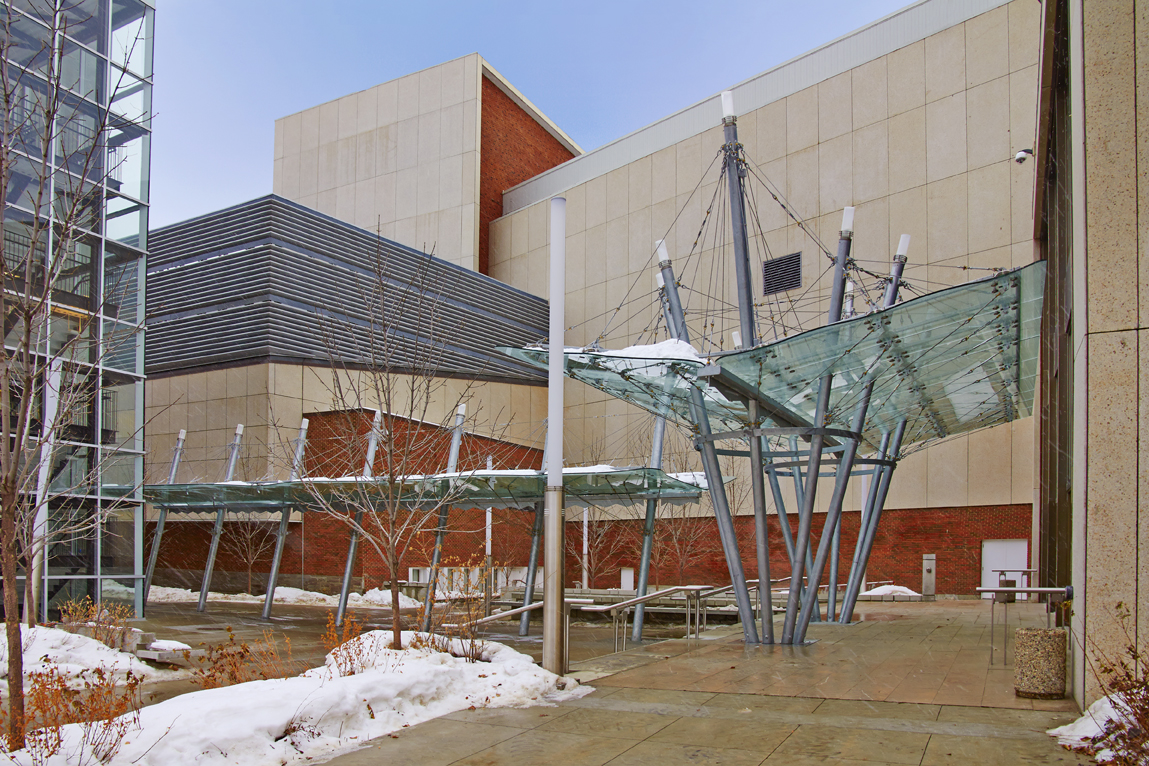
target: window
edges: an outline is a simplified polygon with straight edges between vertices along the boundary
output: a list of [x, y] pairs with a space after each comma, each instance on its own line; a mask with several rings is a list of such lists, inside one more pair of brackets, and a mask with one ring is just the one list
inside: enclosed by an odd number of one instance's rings
[[802, 283], [801, 270], [801, 252], [791, 254], [768, 260], [763, 262], [763, 294], [767, 296], [794, 289], [800, 288]]

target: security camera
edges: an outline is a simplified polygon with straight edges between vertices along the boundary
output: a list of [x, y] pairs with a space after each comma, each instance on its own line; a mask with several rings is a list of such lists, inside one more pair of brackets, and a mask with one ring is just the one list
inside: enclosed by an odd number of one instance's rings
[[1016, 163], [1021, 164], [1025, 162], [1028, 157], [1033, 156], [1033, 149], [1024, 149], [1015, 154], [1014, 160]]

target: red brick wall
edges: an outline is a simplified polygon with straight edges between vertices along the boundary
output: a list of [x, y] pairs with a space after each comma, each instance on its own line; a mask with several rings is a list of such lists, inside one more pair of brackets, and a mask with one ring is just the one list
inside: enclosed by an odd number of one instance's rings
[[[307, 414], [309, 425], [304, 461], [308, 476], [338, 476], [362, 470], [374, 411], [361, 409]], [[347, 523], [326, 513], [310, 511], [304, 514], [304, 523], [290, 525], [281, 568], [285, 584], [298, 584], [289, 576], [304, 573], [309, 577], [341, 578], [350, 537]], [[445, 470], [450, 449], [451, 431], [437, 426], [393, 416], [384, 418], [384, 425], [400, 445], [408, 446], [414, 457], [400, 469], [408, 473], [432, 473]], [[212, 522], [181, 522], [169, 517], [156, 569], [202, 573], [211, 539]], [[497, 469], [539, 468], [542, 451], [473, 434], [464, 434], [460, 445], [459, 470], [486, 468], [488, 455]], [[464, 562], [473, 555], [483, 556], [485, 540], [485, 510], [452, 510], [444, 556]], [[493, 551], [496, 560], [524, 565], [528, 556], [530, 528], [525, 512], [495, 511]], [[383, 561], [367, 540], [362, 540], [353, 576], [366, 578], [365, 588], [375, 587], [390, 579]], [[419, 533], [400, 564], [404, 580], [407, 567], [428, 565], [433, 544], [434, 532]], [[246, 563], [236, 560], [222, 545], [217, 555], [215, 572], [246, 572]], [[270, 572], [271, 552], [255, 565], [254, 572]], [[376, 472], [383, 471], [387, 462], [382, 447], [376, 452]], [[154, 525], [149, 525], [148, 535], [154, 534]]]
[[[937, 555], [937, 593], [973, 595], [980, 582], [981, 544], [984, 539], [1030, 539], [1031, 507], [1026, 505], [891, 511], [884, 512], [868, 568], [869, 581], [888, 581], [920, 590], [922, 554]], [[282, 569], [285, 576], [305, 574], [337, 579], [342, 574], [349, 538], [347, 524], [324, 513], [308, 512], [303, 525], [292, 524]], [[350, 441], [338, 434], [350, 431], [365, 437], [370, 427], [371, 411], [309, 414], [308, 469], [314, 474], [319, 468], [334, 469], [338, 460], [360, 467], [364, 456], [342, 448]], [[160, 557], [160, 568], [202, 571], [210, 538], [211, 524], [207, 522], [169, 523]], [[493, 513], [492, 555], [498, 565], [525, 566], [528, 561], [533, 510], [496, 509]], [[443, 563], [478, 563], [485, 551], [485, 511], [451, 509]], [[730, 581], [712, 517], [662, 522], [701, 524], [708, 530], [709, 540], [687, 556], [681, 579], [689, 582], [719, 584]], [[485, 466], [487, 454], [496, 454], [496, 467], [539, 467], [542, 452], [469, 435], [464, 439], [459, 463], [465, 468]], [[617, 521], [617, 534], [626, 538], [593, 587], [618, 587], [618, 568], [638, 566], [641, 521]], [[450, 438], [446, 429], [396, 420], [393, 427], [431, 436], [434, 447], [420, 470], [433, 471], [444, 468]], [[364, 588], [377, 587], [390, 578], [378, 553], [364, 541], [354, 575], [364, 578]], [[857, 537], [860, 513], [847, 511], [842, 518], [840, 582], [846, 581]], [[757, 577], [752, 517], [739, 516], [734, 520], [747, 577]], [[401, 563], [401, 576], [405, 578], [407, 567], [429, 565], [434, 533], [428, 530], [418, 535]], [[790, 575], [777, 517], [770, 516], [771, 574], [775, 579]], [[679, 584], [679, 567], [674, 554], [665, 554], [653, 567], [651, 582], [658, 584]], [[568, 551], [581, 549], [581, 528], [573, 511], [566, 529]], [[221, 549], [216, 571], [244, 572], [245, 566]], [[574, 556], [567, 555], [568, 582], [580, 579], [579, 563]], [[826, 516], [817, 514], [814, 520], [814, 549]], [[256, 572], [268, 572], [271, 555], [256, 565]], [[792, 531], [797, 532], [797, 518], [791, 513]]]
[[[1027, 505], [1011, 505], [917, 510], [884, 511], [868, 566], [868, 580], [873, 581], [892, 580], [896, 584], [920, 591], [922, 554], [934, 553], [937, 557], [936, 593], [972, 595], [980, 584], [981, 542], [987, 539], [1029, 539], [1031, 528], [1031, 507]], [[711, 546], [711, 551], [691, 557], [685, 568], [684, 579], [692, 582], [717, 584], [730, 581], [725, 560], [718, 546]], [[748, 578], [757, 578], [753, 518], [748, 516], [736, 516], [735, 522], [744, 568]], [[860, 520], [860, 512], [846, 512], [842, 515], [841, 559], [838, 581], [844, 582], [851, 564]], [[789, 576], [790, 572], [777, 516], [770, 516], [768, 533], [771, 547], [771, 576], [776, 579]], [[679, 584], [673, 560], [652, 568], [652, 583]], [[636, 551], [618, 555], [615, 566], [638, 567], [638, 555]], [[636, 538], [641, 534], [639, 522], [621, 522], [621, 533]], [[815, 554], [825, 514], [814, 516], [813, 543]], [[568, 579], [577, 579], [577, 561], [568, 559]], [[571, 523], [566, 534], [581, 536], [581, 527]], [[609, 583], [599, 583], [598, 587], [618, 587], [616, 574]], [[797, 534], [797, 518], [790, 513], [792, 534]], [[705, 522], [714, 528], [713, 519]]]
[[483, 76], [482, 89], [480, 160], [479, 249], [479, 272], [489, 275], [489, 223], [503, 215], [502, 192], [524, 181], [572, 158], [573, 154], [532, 117], [511, 100], [497, 85]]

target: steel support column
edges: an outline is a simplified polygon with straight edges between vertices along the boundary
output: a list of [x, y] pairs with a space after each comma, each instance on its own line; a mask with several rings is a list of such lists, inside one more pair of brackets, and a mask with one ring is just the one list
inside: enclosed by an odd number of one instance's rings
[[[813, 567], [813, 573], [808, 586], [798, 621], [794, 640], [799, 643], [804, 640], [806, 631], [814, 610], [818, 610], [818, 592], [840, 518], [846, 491], [860, 439], [859, 438], [846, 439], [843, 453], [837, 467], [836, 480]], [[863, 387], [861, 398], [855, 409], [850, 430], [859, 435], [864, 427], [873, 385], [868, 384]], [[832, 619], [832, 608], [827, 614], [827, 619]]]
[[337, 608], [336, 625], [342, 627], [347, 608], [354, 564], [356, 560], [361, 527], [364, 513], [361, 508], [356, 511], [354, 526], [351, 531], [348, 549]]
[[[198, 612], [206, 611], [206, 605], [223, 526], [226, 508], [219, 508], [217, 513], [207, 559], [201, 583], [201, 587], [197, 607]], [[237, 424], [226, 467], [224, 482], [231, 481], [233, 478], [238, 458], [238, 454], [244, 428], [243, 424]]]
[[[153, 580], [167, 515], [167, 508], [160, 505], [158, 514], [156, 530], [153, 536], [145, 577], [143, 592], [143, 599], [145, 610]], [[186, 430], [181, 429], [178, 436], [168, 476], [168, 484], [174, 484], [176, 479], [186, 439]]]
[[[751, 485], [755, 520], [756, 550], [758, 570], [758, 593], [761, 604], [762, 639], [765, 644], [774, 644], [774, 638], [771, 580], [769, 557], [767, 520], [764, 481], [762, 440], [760, 436], [753, 435], [749, 438], [751, 469]], [[755, 427], [759, 427], [759, 407], [756, 401], [750, 400], [749, 405], [750, 418]]]
[[[870, 520], [866, 530], [860, 556], [857, 565], [858, 576], [852, 579], [848, 585], [843, 600], [840, 622], [844, 624], [851, 621], [860, 588], [859, 578], [865, 573], [892, 476], [895, 465], [882, 466], [880, 482]], [[890, 443], [888, 459], [896, 461], [907, 423], [902, 419], [897, 425]]]
[[[698, 446], [701, 451], [704, 471], [706, 477], [721, 541], [728, 568], [746, 643], [757, 644], [759, 640], [752, 604], [749, 597], [731, 514], [713, 440], [709, 439], [712, 434], [702, 393], [696, 386], [690, 386], [692, 412], [699, 435]], [[672, 267], [664, 243], [660, 241], [657, 247], [671, 316], [675, 322], [676, 335], [680, 340], [689, 343], [689, 334]]]
[[[527, 569], [523, 602], [524, 607], [529, 606], [533, 601], [537, 573], [539, 552], [544, 523], [545, 507], [543, 502], [536, 502], [535, 507], [535, 519], [533, 524], [529, 559]], [[524, 611], [520, 617], [519, 636], [525, 636], [529, 635], [530, 612]]]
[[[263, 620], [270, 618], [283, 553], [288, 532], [288, 526], [290, 519], [290, 507], [283, 507], [281, 511], [281, 515], [271, 569], [269, 575], [262, 616]], [[301, 423], [293, 454], [292, 466], [289, 479], [296, 482], [303, 474], [303, 461], [308, 425], [308, 420], [304, 418]]]
[[[424, 602], [424, 617], [422, 629], [426, 633], [431, 630], [433, 606], [444, 540], [447, 530], [449, 506], [445, 503], [439, 510], [438, 521], [427, 589]], [[446, 472], [451, 473], [456, 471], [463, 432], [466, 405], [462, 402], [457, 408], [451, 441]]]
[[291, 510], [287, 505], [280, 510], [281, 516], [278, 527], [272, 564], [270, 570], [264, 604], [261, 617], [266, 620], [270, 618], [279, 571], [281, 565], [283, 552], [287, 536]]
[[[641, 597], [646, 595], [648, 587], [649, 573], [658, 500], [651, 497], [646, 502], [643, 537], [636, 596]], [[652, 444], [649, 467], [661, 470], [664, 437], [666, 424], [664, 417], [656, 416], [652, 437]], [[632, 641], [641, 642], [645, 613], [645, 604], [641, 603], [636, 606], [632, 634]]]
[[[807, 549], [810, 539], [814, 507], [821, 465], [824, 436], [815, 433], [811, 438], [807, 468], [806, 485], [800, 514], [795, 566], [800, 572], [806, 568]], [[846, 267], [851, 248], [853, 232], [853, 207], [846, 207], [844, 211], [838, 250], [835, 258], [828, 321], [830, 325], [841, 320], [844, 299]], [[804, 628], [796, 634], [801, 593], [798, 583], [792, 579], [788, 599], [782, 639], [782, 643], [788, 644], [802, 641], [804, 637]], [[819, 385], [814, 426], [820, 428], [825, 427], [833, 377], [833, 373], [822, 376]], [[817, 584], [808, 584], [806, 595], [808, 601], [813, 595], [813, 605], [817, 608]]]

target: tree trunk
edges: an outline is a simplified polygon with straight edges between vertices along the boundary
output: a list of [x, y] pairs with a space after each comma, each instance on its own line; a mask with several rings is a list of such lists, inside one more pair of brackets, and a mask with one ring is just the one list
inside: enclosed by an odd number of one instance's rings
[[24, 723], [25, 719], [23, 681], [21, 618], [19, 610], [17, 579], [17, 566], [15, 522], [19, 500], [17, 490], [5, 489], [0, 497], [0, 575], [4, 579], [3, 597], [8, 655], [8, 751], [21, 750], [25, 745]]
[[392, 598], [391, 607], [393, 639], [393, 648], [398, 649], [402, 649], [402, 623], [399, 606], [399, 593], [398, 564], [397, 557], [392, 554], [390, 565], [391, 581], [390, 585]]

